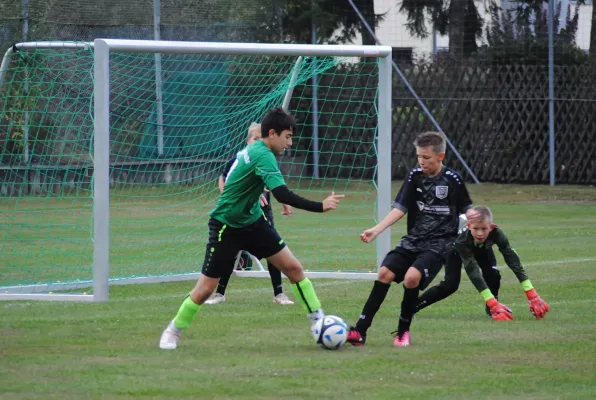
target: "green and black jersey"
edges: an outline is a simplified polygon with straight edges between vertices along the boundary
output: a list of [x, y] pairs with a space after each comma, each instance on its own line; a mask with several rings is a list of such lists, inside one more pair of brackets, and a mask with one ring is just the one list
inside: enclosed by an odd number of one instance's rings
[[476, 243], [471, 232], [466, 228], [459, 234], [455, 241], [454, 246], [458, 253], [463, 263], [467, 274], [478, 291], [481, 292], [489, 288], [484, 280], [481, 269], [476, 260], [474, 254], [483, 249], [490, 249], [494, 244], [498, 246], [499, 250], [502, 254], [507, 265], [513, 271], [520, 283], [528, 279], [527, 275], [515, 250], [510, 246], [508, 238], [502, 230], [496, 225], [488, 236], [484, 243]]
[[272, 151], [261, 141], [257, 141], [239, 152], [228, 173], [224, 189], [215, 208], [209, 216], [233, 228], [239, 228], [247, 226], [258, 220], [264, 214], [260, 206], [259, 199], [266, 187], [271, 190], [281, 186], [285, 186], [285, 182], [281, 173], [276, 159]]

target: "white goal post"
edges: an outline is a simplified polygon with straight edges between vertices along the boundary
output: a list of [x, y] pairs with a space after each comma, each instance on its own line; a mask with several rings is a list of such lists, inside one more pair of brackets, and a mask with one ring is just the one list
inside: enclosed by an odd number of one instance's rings
[[[391, 191], [392, 79], [392, 48], [387, 46], [327, 45], [231, 43], [104, 39], [97, 39], [92, 43], [84, 44], [93, 48], [93, 128], [93, 174], [92, 178], [93, 198], [92, 222], [93, 262], [92, 281], [64, 284], [57, 283], [35, 288], [35, 293], [28, 292], [27, 288], [18, 286], [0, 289], [0, 300], [63, 300], [103, 302], [109, 300], [109, 286], [113, 285], [191, 280], [198, 278], [199, 273], [110, 279], [110, 85], [110, 65], [111, 55], [117, 53], [245, 55], [312, 57], [353, 57], [378, 59], [377, 118], [375, 145], [377, 153], [376, 182], [376, 219], [381, 221], [391, 209], [392, 195]], [[375, 279], [376, 272], [306, 272], [307, 276], [317, 278], [362, 279]], [[391, 230], [388, 229], [376, 238], [376, 262], [377, 268], [386, 254], [391, 248]], [[268, 277], [268, 272], [261, 267], [256, 271], [235, 271], [236, 275], [250, 277]], [[49, 291], [72, 290], [92, 286], [92, 294], [50, 294]], [[46, 46], [57, 47], [68, 43], [46, 42], [18, 44], [18, 46], [42, 48]], [[5, 75], [7, 67], [3, 61], [0, 77]], [[284, 106], [290, 101], [286, 97]]]

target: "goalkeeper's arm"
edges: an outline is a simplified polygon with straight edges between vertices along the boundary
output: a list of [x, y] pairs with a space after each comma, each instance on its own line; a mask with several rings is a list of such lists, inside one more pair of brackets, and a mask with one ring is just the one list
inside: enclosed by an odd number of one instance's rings
[[501, 229], [495, 226], [495, 242], [503, 256], [506, 263], [516, 276], [521, 286], [525, 293], [529, 303], [530, 312], [538, 319], [542, 319], [549, 310], [549, 306], [537, 293], [527, 275], [515, 250], [511, 247], [507, 237]]
[[456, 244], [455, 247], [461, 258], [468, 276], [480, 294], [490, 310], [491, 316], [494, 320], [503, 321], [512, 320], [513, 318], [511, 310], [506, 306], [498, 302], [488, 287], [483, 277], [481, 269], [476, 260], [472, 251], [464, 244]]
[[495, 244], [498, 246], [499, 250], [503, 256], [505, 262], [512, 271], [516, 276], [518, 280], [523, 286], [523, 282], [529, 280], [525, 270], [522, 265], [521, 261], [515, 250], [511, 247], [507, 237], [504, 233], [499, 227], [495, 227], [493, 231]]
[[455, 247], [460, 256], [469, 279], [481, 295], [485, 302], [494, 297], [482, 275], [482, 271], [477, 262], [472, 251], [464, 244], [456, 244]]

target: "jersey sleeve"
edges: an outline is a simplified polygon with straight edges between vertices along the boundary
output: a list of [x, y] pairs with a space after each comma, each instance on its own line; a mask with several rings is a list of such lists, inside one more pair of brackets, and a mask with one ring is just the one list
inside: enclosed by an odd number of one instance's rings
[[454, 246], [459, 254], [467, 274], [470, 280], [477, 290], [481, 292], [488, 289], [486, 282], [483, 277], [482, 271], [479, 265], [474, 256], [473, 251], [469, 248], [467, 244], [455, 242]]
[[495, 227], [493, 233], [495, 236], [493, 240], [498, 247], [505, 261], [508, 266], [516, 276], [520, 283], [528, 279], [527, 275], [522, 265], [519, 257], [513, 248], [511, 247], [508, 239], [504, 232], [498, 227]]
[[256, 164], [255, 168], [257, 176], [261, 178], [267, 188], [272, 191], [274, 189], [280, 186], [286, 185], [274, 155], [269, 152], [260, 157], [256, 160]]
[[229, 173], [233, 165], [236, 161], [236, 157], [233, 158], [226, 163], [223, 171], [221, 176], [226, 180]]
[[413, 181], [413, 177], [414, 171], [411, 171], [397, 194], [393, 203], [393, 208], [398, 209], [406, 214], [412, 203], [415, 198], [415, 185]]
[[455, 187], [456, 199], [456, 206], [458, 214], [465, 214], [466, 210], [472, 207], [472, 201], [466, 186], [463, 180], [457, 175], [455, 175], [456, 179]]

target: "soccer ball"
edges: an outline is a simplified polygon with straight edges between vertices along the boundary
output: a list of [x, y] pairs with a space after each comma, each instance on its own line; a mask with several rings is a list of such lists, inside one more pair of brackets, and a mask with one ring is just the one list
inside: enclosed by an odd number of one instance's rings
[[347, 340], [348, 329], [347, 325], [343, 319], [334, 315], [328, 315], [323, 318], [318, 320], [311, 328], [311, 332], [316, 343], [326, 349], [335, 350], [342, 346]]

